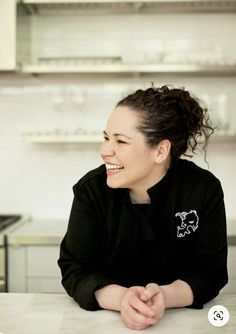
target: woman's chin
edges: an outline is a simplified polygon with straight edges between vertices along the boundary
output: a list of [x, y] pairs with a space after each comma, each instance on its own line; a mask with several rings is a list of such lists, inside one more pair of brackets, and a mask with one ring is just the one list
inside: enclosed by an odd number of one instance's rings
[[120, 188], [120, 187], [119, 183], [110, 181], [107, 179], [107, 186], [111, 188]]
[[107, 179], [107, 183], [108, 187], [113, 188], [124, 188], [123, 184], [117, 180], [115, 180], [108, 176]]

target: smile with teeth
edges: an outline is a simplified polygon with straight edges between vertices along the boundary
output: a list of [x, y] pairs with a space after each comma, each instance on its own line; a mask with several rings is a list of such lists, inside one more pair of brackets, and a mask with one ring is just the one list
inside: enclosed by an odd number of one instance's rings
[[119, 172], [123, 169], [125, 168], [119, 165], [113, 164], [106, 164], [106, 168], [108, 175], [112, 175]]

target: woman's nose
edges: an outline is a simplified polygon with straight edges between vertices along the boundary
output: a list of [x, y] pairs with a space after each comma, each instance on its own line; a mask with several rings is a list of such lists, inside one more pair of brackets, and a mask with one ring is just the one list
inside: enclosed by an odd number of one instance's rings
[[108, 141], [109, 140], [104, 140], [104, 141], [101, 146], [100, 151], [102, 157], [110, 156], [114, 156], [115, 152], [114, 148], [110, 140]]

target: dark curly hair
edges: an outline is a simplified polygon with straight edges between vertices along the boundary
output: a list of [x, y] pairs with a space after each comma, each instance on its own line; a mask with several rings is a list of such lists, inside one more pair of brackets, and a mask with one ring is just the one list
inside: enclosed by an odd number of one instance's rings
[[210, 136], [215, 130], [210, 126], [207, 108], [202, 107], [199, 100], [183, 88], [170, 88], [166, 85], [159, 88], [152, 87], [145, 90], [140, 89], [124, 98], [115, 106], [126, 106], [137, 112], [140, 118], [140, 122], [138, 128], [144, 135], [148, 144], [152, 147], [167, 138], [171, 144], [171, 152], [172, 162], [176, 160], [182, 155], [192, 157], [192, 154], [186, 154], [188, 149], [193, 155], [200, 144], [204, 152], [206, 161], [206, 147]]

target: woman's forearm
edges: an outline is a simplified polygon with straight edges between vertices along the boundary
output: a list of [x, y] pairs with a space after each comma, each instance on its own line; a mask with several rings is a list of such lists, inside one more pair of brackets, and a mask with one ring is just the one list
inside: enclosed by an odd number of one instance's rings
[[108, 309], [118, 311], [120, 311], [120, 303], [121, 299], [127, 290], [127, 288], [114, 284], [110, 284], [100, 289], [95, 292], [95, 297], [100, 307], [104, 309]]
[[[177, 280], [167, 285], [160, 286], [162, 292], [164, 296], [165, 304], [165, 308], [169, 308], [182, 307], [190, 305], [193, 303], [193, 294], [191, 289], [189, 285], [185, 282], [181, 280]], [[127, 288], [116, 284], [112, 284], [104, 287], [100, 289], [95, 292], [95, 297], [100, 307], [104, 309], [108, 309], [118, 311], [120, 311], [120, 302], [123, 296], [127, 292]]]
[[191, 305], [193, 302], [193, 294], [191, 289], [189, 285], [185, 282], [181, 280], [176, 280], [170, 284], [161, 286], [160, 287], [163, 293], [165, 302], [165, 307], [168, 308], [182, 307]]

